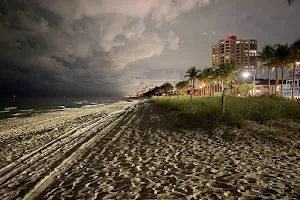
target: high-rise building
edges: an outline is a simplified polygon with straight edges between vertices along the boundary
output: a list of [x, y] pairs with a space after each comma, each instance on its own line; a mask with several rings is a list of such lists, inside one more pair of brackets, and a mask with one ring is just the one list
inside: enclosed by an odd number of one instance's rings
[[249, 39], [245, 40], [239, 39], [235, 36], [228, 35], [227, 39], [219, 40], [218, 44], [212, 46], [212, 65], [215, 69], [219, 64], [234, 61], [239, 68], [242, 69], [249, 70], [258, 68], [257, 67], [257, 58], [256, 60], [257, 52], [257, 41], [253, 39]]

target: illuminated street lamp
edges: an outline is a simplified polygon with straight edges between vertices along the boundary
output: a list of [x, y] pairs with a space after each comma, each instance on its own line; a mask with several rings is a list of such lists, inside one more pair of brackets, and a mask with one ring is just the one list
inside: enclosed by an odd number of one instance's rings
[[[253, 97], [255, 95], [256, 91], [255, 77], [255, 74], [253, 77]], [[251, 74], [250, 73], [246, 71], [245, 73], [244, 71], [243, 75], [242, 73], [243, 77], [248, 78]]]
[[200, 90], [200, 96], [202, 96], [202, 90], [203, 86], [201, 85], [199, 86]]
[[243, 74], [243, 78], [244, 77], [246, 78], [250, 76], [250, 73], [248, 72], [244, 72]]
[[205, 93], [205, 85], [207, 84], [203, 83], [201, 83], [203, 84], [199, 87], [204, 89], [202, 89], [202, 95], [206, 94]]

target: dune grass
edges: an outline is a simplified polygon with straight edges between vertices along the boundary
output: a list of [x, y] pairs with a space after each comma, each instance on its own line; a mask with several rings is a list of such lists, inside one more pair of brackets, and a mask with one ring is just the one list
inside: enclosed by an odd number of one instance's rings
[[263, 95], [265, 96], [253, 97], [242, 97], [226, 96], [225, 101], [225, 114], [221, 115], [221, 97], [198, 97], [194, 96], [190, 105], [190, 96], [157, 97], [153, 97], [154, 102], [164, 107], [172, 110], [176, 110], [185, 115], [191, 115], [206, 123], [218, 123], [223, 122], [240, 124], [245, 120], [249, 120], [256, 121], [260, 123], [263, 123], [267, 121], [282, 118], [287, 119], [291, 119], [299, 121], [300, 117], [300, 102], [286, 101], [284, 98], [272, 95]]

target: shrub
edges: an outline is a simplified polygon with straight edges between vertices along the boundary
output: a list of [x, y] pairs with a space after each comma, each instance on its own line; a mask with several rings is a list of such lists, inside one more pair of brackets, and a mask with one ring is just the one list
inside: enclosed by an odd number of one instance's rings
[[260, 99], [267, 100], [278, 100], [285, 101], [288, 99], [280, 95], [272, 94], [263, 94], [263, 95], [251, 97], [250, 98]]
[[166, 107], [172, 108], [173, 110], [177, 110], [184, 114], [187, 114], [199, 117], [200, 121], [208, 123], [217, 123], [223, 121], [230, 123], [242, 123], [243, 120], [251, 120], [263, 123], [268, 120], [282, 118], [287, 118], [296, 120], [300, 120], [300, 103], [295, 101], [287, 101], [283, 98], [275, 95], [264, 95], [257, 97], [239, 97], [227, 96], [225, 99], [225, 114], [221, 116], [221, 97], [193, 97], [192, 104], [190, 104], [190, 98], [185, 96], [177, 98], [159, 97], [152, 98], [155, 102]]

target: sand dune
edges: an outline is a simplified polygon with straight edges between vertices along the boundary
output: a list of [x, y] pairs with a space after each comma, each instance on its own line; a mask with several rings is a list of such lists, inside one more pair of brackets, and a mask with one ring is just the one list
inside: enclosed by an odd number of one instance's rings
[[213, 136], [204, 130], [189, 130], [170, 128], [171, 119], [147, 100], [130, 102], [118, 102], [110, 105], [66, 111], [42, 115], [39, 122], [38, 116], [24, 120], [35, 125], [29, 126], [21, 121], [3, 123], [4, 130], [0, 132], [1, 142], [1, 148], [0, 156], [3, 161], [0, 172], [0, 199], [153, 199], [251, 199], [258, 197], [265, 199], [298, 199], [300, 192], [300, 181], [299, 152], [287, 148], [269, 144], [259, 140], [251, 142], [242, 140], [234, 140], [230, 142], [222, 138], [222, 130], [215, 130]]

